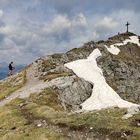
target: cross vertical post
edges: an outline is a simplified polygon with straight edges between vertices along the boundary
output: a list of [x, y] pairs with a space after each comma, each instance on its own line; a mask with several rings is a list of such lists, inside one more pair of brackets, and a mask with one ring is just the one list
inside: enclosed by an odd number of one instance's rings
[[129, 28], [130, 23], [128, 23], [128, 22], [126, 23], [127, 29], [127, 34], [129, 30]]

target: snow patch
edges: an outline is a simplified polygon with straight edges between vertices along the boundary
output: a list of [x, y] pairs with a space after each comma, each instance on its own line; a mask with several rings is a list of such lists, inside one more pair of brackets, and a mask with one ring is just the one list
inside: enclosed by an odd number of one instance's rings
[[118, 55], [120, 51], [120, 49], [114, 46], [119, 46], [117, 45], [111, 45], [109, 48], [107, 45], [103, 45], [107, 48], [108, 51], [114, 55]]
[[107, 48], [107, 49], [110, 53], [114, 55], [118, 55], [120, 51], [120, 49], [116, 47], [119, 46], [126, 45], [128, 43], [133, 43], [138, 45], [139, 47], [140, 45], [140, 44], [138, 36], [130, 36], [129, 39], [124, 40], [122, 43], [117, 43], [109, 46], [109, 48], [106, 44], [105, 46], [104, 44], [105, 48]]
[[130, 39], [123, 40], [125, 41], [123, 42], [124, 44], [125, 45], [130, 42], [131, 43], [138, 44], [136, 45], [140, 46], [140, 44], [138, 36], [133, 36], [129, 37]]
[[89, 56], [87, 59], [83, 59], [74, 61], [69, 63], [66, 63], [65, 66], [73, 70], [74, 73], [78, 76], [85, 79], [87, 81], [88, 81], [94, 85], [94, 86], [91, 97], [81, 104], [83, 110], [91, 111], [94, 110], [99, 110], [105, 108], [115, 107], [124, 108], [128, 108], [132, 106], [138, 106], [138, 105], [131, 103], [120, 98], [120, 96], [107, 84], [102, 72], [101, 67], [100, 69], [97, 65], [96, 59], [102, 55], [99, 49], [95, 49]]

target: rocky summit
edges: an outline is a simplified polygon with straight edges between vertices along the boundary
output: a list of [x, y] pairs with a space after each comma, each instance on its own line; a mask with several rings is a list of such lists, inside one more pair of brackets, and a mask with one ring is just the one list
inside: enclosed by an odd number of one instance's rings
[[[111, 37], [106, 41], [102, 41], [94, 42], [92, 41], [85, 44], [81, 47], [79, 48], [75, 48], [71, 50], [66, 53], [60, 54], [56, 54], [45, 57], [37, 60], [36, 63], [38, 64], [39, 78], [44, 80], [45, 81], [50, 81], [56, 79], [58, 83], [56, 84], [55, 82], [54, 86], [56, 86], [56, 91], [59, 95], [61, 100], [62, 100], [67, 104], [74, 106], [72, 105], [79, 105], [91, 95], [92, 90], [91, 90], [94, 85], [78, 77], [70, 70], [65, 67], [64, 64], [73, 61], [80, 59], [84, 59], [88, 57], [93, 50], [97, 48], [102, 52], [102, 57], [97, 58], [98, 66], [102, 68], [102, 70], [107, 82], [123, 99], [136, 103], [140, 104], [140, 85], [139, 87], [140, 79], [140, 48], [137, 44], [131, 43], [127, 43], [129, 44], [119, 46], [120, 52], [118, 55], [112, 55], [104, 46], [104, 45], [108, 45], [109, 46], [113, 44], [121, 42], [124, 40], [129, 38], [129, 36], [135, 36], [135, 34], [131, 33], [124, 33], [122, 34]], [[65, 85], [61, 84], [59, 83], [65, 83]]]
[[[115, 140], [140, 139], [140, 85], [140, 36], [136, 35], [133, 33], [128, 32], [120, 34], [114, 36], [105, 41], [103, 40], [97, 42], [91, 41], [84, 44], [79, 48], [75, 48], [65, 53], [62, 53], [45, 56], [40, 58], [14, 75], [6, 78], [0, 81], [0, 140], [56, 140], [92, 140], [96, 139], [101, 140]], [[89, 101], [91, 106], [93, 101], [94, 105], [99, 103], [95, 99], [102, 101], [102, 93], [98, 94], [98, 91], [94, 91], [96, 85], [98, 84], [93, 80], [92, 82], [84, 77], [79, 73], [77, 74], [74, 70], [67, 67], [67, 64], [77, 61], [83, 60], [87, 62], [87, 58], [97, 49], [101, 54], [100, 56], [96, 56], [96, 67], [94, 67], [93, 72], [99, 72], [98, 74], [104, 77], [106, 83], [115, 94], [118, 97], [125, 101], [132, 103], [132, 107], [127, 108], [116, 106], [110, 106], [108, 99], [106, 99], [105, 104], [106, 108], [88, 110], [84, 110], [83, 106], [93, 96], [93, 99]], [[104, 85], [100, 85], [99, 89], [105, 88]], [[87, 70], [86, 76], [90, 77]], [[116, 97], [111, 100], [115, 102]], [[110, 96], [109, 92], [105, 95]], [[94, 94], [98, 96], [94, 98]], [[89, 62], [94, 60], [89, 59]], [[83, 66], [81, 69], [85, 69]]]

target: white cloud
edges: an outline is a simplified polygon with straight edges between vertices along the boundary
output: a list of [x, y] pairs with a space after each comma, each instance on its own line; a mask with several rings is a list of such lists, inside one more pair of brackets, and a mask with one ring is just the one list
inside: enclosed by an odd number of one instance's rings
[[[72, 31], [72, 28], [84, 26], [86, 26], [87, 23], [86, 18], [82, 13], [78, 14], [74, 17], [75, 18], [70, 19], [65, 15], [56, 15], [52, 22], [51, 23], [45, 26], [44, 31], [49, 33], [54, 32], [62, 31], [66, 29], [71, 29]], [[47, 26], [47, 28], [45, 27]]]
[[16, 31], [14, 31], [15, 29], [15, 27], [7, 25], [8, 26], [4, 26], [0, 27], [0, 32], [5, 34], [6, 35], [12, 34]]
[[0, 9], [0, 19], [3, 15], [3, 10]]
[[[56, 52], [63, 52], [67, 50], [69, 50], [69, 48], [78, 47], [78, 45], [82, 45], [81, 42], [85, 43], [86, 39], [85, 34], [86, 34], [85, 29], [87, 22], [85, 16], [81, 13], [76, 15], [72, 18], [67, 17], [69, 16], [59, 14], [54, 16], [54, 17], [51, 21], [47, 23], [43, 23], [41, 27], [40, 24], [33, 24], [29, 22], [28, 21], [28, 26], [25, 26], [17, 23], [17, 26], [12, 25], [8, 25], [1, 27], [0, 28], [0, 33], [4, 34], [5, 36], [5, 40], [3, 44], [1, 48], [1, 56], [0, 59], [3, 55], [2, 54], [3, 53], [5, 57], [9, 57], [8, 54], [9, 54], [15, 58], [17, 57], [23, 58], [21, 55], [26, 56], [25, 58], [27, 58], [29, 63], [30, 62], [34, 60], [31, 59], [34, 59], [46, 54], [47, 53], [48, 54]], [[18, 59], [18, 63], [22, 62], [21, 59]], [[29, 56], [29, 52], [31, 56], [32, 54], [32, 57]], [[16, 46], [12, 48], [11, 49], [12, 46]], [[13, 50], [14, 48], [15, 52]]]
[[71, 23], [67, 17], [62, 15], [57, 15], [53, 20], [48, 26], [46, 31], [50, 32], [48, 33], [53, 32], [57, 32], [61, 30], [63, 30], [71, 27]]
[[75, 25], [80, 26], [86, 26], [87, 22], [86, 17], [81, 13], [79, 14], [73, 19], [72, 24], [72, 25], [77, 26]]
[[116, 28], [118, 26], [118, 22], [116, 21], [111, 17], [104, 17], [99, 23], [97, 26], [98, 27], [102, 27], [110, 29]]
[[99, 35], [95, 30], [92, 34], [92, 36], [94, 40], [98, 40], [99, 39]]

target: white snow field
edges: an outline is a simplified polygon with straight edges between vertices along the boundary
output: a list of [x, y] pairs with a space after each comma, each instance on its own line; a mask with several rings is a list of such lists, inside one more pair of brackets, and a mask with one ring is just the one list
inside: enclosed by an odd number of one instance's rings
[[[107, 84], [102, 72], [101, 67], [100, 69], [97, 65], [96, 59], [100, 56], [101, 56], [101, 53], [99, 49], [95, 49], [90, 55], [87, 59], [83, 59], [75, 61], [68, 63], [65, 64], [66, 67], [72, 70], [78, 76], [85, 79], [87, 81], [88, 81], [93, 84], [93, 89], [91, 97], [81, 104], [83, 110], [91, 111], [94, 110], [98, 110], [106, 108], [116, 107], [123, 108], [129, 108], [132, 106], [139, 106], [136, 104], [134, 104], [124, 100], [120, 98], [120, 96]], [[135, 39], [133, 36], [131, 39]], [[137, 41], [136, 39], [135, 41]], [[127, 43], [127, 40], [126, 41]]]
[[139, 47], [140, 45], [140, 44], [138, 36], [130, 36], [129, 39], [124, 40], [122, 43], [117, 43], [109, 46], [109, 48], [106, 44], [105, 47], [106, 47], [108, 51], [114, 55], [118, 55], [118, 54], [120, 51], [119, 47], [118, 49], [117, 46], [126, 45], [128, 43], [133, 43], [138, 45]]

